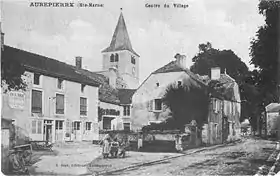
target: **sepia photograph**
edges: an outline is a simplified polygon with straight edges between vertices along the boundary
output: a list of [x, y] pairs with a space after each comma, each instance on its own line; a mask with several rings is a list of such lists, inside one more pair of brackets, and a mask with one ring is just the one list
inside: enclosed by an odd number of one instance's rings
[[153, 176], [239, 175], [266, 176], [280, 175], [280, 0], [274, 0], [133, 0], [0, 0], [1, 88], [1, 169], [2, 175], [29, 175], [84, 176], [88, 175]]

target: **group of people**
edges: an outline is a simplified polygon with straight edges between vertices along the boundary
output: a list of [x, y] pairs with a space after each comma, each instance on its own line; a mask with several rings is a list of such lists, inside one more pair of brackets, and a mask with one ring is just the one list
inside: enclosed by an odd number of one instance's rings
[[102, 149], [102, 153], [104, 158], [108, 158], [110, 154], [112, 156], [110, 157], [117, 158], [118, 156], [123, 158], [125, 157], [126, 149], [127, 144], [125, 140], [122, 140], [121, 142], [116, 138], [112, 139], [110, 135], [108, 134], [107, 133], [102, 141], [103, 148]]

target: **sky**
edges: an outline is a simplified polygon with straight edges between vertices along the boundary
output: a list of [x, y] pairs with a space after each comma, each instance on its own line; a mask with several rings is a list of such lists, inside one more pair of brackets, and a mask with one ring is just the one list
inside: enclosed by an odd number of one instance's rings
[[[250, 42], [255, 35], [258, 27], [264, 24], [264, 18], [258, 14], [258, 0], [162, 0], [143, 0], [139, 1], [133, 0], [84, 0], [82, 2], [104, 4], [104, 7], [72, 8], [38, 7], [29, 7], [31, 1], [25, 0], [16, 0], [10, 1], [4, 0], [1, 6], [2, 29], [5, 34], [5, 44], [11, 46], [39, 54], [65, 62], [69, 64], [75, 64], [75, 56], [83, 56], [83, 67], [92, 71], [100, 71], [102, 68], [102, 56], [101, 51], [109, 46], [111, 39], [119, 17], [121, 7], [133, 48], [140, 56], [140, 81], [142, 81], [153, 71], [159, 68], [173, 60], [176, 53], [187, 55], [187, 68], [192, 65], [192, 59], [198, 51], [198, 45], [202, 43], [210, 42], [214, 48], [221, 49], [230, 49], [246, 63], [249, 68], [254, 68], [248, 64], [250, 59], [249, 52]], [[188, 8], [162, 8], [164, 3], [170, 4], [179, 3], [188, 5]], [[161, 8], [148, 8], [144, 6], [147, 4], [160, 4]], [[60, 2], [72, 2], [69, 0], [60, 0]]]

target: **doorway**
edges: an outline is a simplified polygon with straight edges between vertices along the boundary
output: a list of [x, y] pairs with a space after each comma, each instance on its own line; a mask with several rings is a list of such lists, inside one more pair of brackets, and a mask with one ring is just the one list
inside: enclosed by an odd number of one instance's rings
[[222, 143], [225, 143], [227, 140], [229, 133], [229, 127], [228, 118], [227, 117], [223, 117], [222, 126]]
[[81, 122], [79, 121], [76, 121], [72, 122], [73, 131], [74, 139], [74, 140], [81, 141], [81, 134], [82, 136], [81, 129]]
[[44, 134], [44, 139], [45, 141], [49, 141], [52, 142], [52, 120], [44, 120], [44, 132], [43, 136]]

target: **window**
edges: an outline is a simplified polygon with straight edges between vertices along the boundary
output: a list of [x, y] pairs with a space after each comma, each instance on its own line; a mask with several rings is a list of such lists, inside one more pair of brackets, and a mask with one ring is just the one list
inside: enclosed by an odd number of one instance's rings
[[156, 83], [156, 85], [158, 88], [160, 84], [158, 83]]
[[42, 91], [36, 90], [32, 90], [32, 101], [31, 99], [32, 103], [31, 103], [32, 105], [31, 112], [34, 113], [42, 113]]
[[55, 129], [58, 130], [62, 130], [63, 128], [63, 121], [61, 120], [56, 120], [55, 123]]
[[34, 85], [40, 85], [40, 76], [42, 75], [38, 74], [35, 73], [34, 76], [34, 80], [33, 81]]
[[40, 120], [41, 121], [37, 121], [37, 132], [38, 134], [42, 134], [42, 121]]
[[135, 57], [133, 56], [131, 56], [131, 63], [135, 65], [136, 63]]
[[135, 67], [132, 67], [132, 75], [135, 75]]
[[219, 108], [219, 101], [217, 99], [213, 99], [213, 109], [215, 113], [217, 113]]
[[87, 113], [87, 99], [82, 97], [80, 97], [80, 115], [85, 115], [86, 117]]
[[36, 134], [36, 124], [37, 124], [36, 120], [33, 120], [32, 123], [32, 134]]
[[123, 123], [124, 131], [130, 131], [130, 123]]
[[32, 120], [31, 124], [32, 134], [42, 134], [42, 121], [40, 120]]
[[60, 94], [56, 94], [56, 114], [64, 114], [64, 95]]
[[114, 62], [114, 55], [112, 53], [110, 57], [110, 62]]
[[214, 124], [215, 136], [216, 139], [218, 136], [218, 125], [216, 124]]
[[84, 90], [86, 85], [82, 84], [81, 87], [81, 92], [84, 93]]
[[82, 122], [74, 122], [73, 125], [73, 129], [76, 130], [80, 130], [80, 123]]
[[86, 130], [91, 130], [91, 122], [86, 122]]
[[118, 62], [119, 60], [119, 55], [117, 54], [115, 54], [115, 60], [113, 61]]
[[130, 116], [130, 106], [128, 105], [126, 106], [124, 106], [124, 113], [123, 111], [124, 116]]
[[63, 89], [63, 80], [62, 79], [58, 79], [57, 82], [57, 88], [59, 89]]
[[234, 137], [236, 134], [235, 127], [235, 123], [233, 121], [232, 126], [232, 133]]
[[155, 110], [158, 111], [162, 110], [162, 100], [160, 99], [155, 99]]

